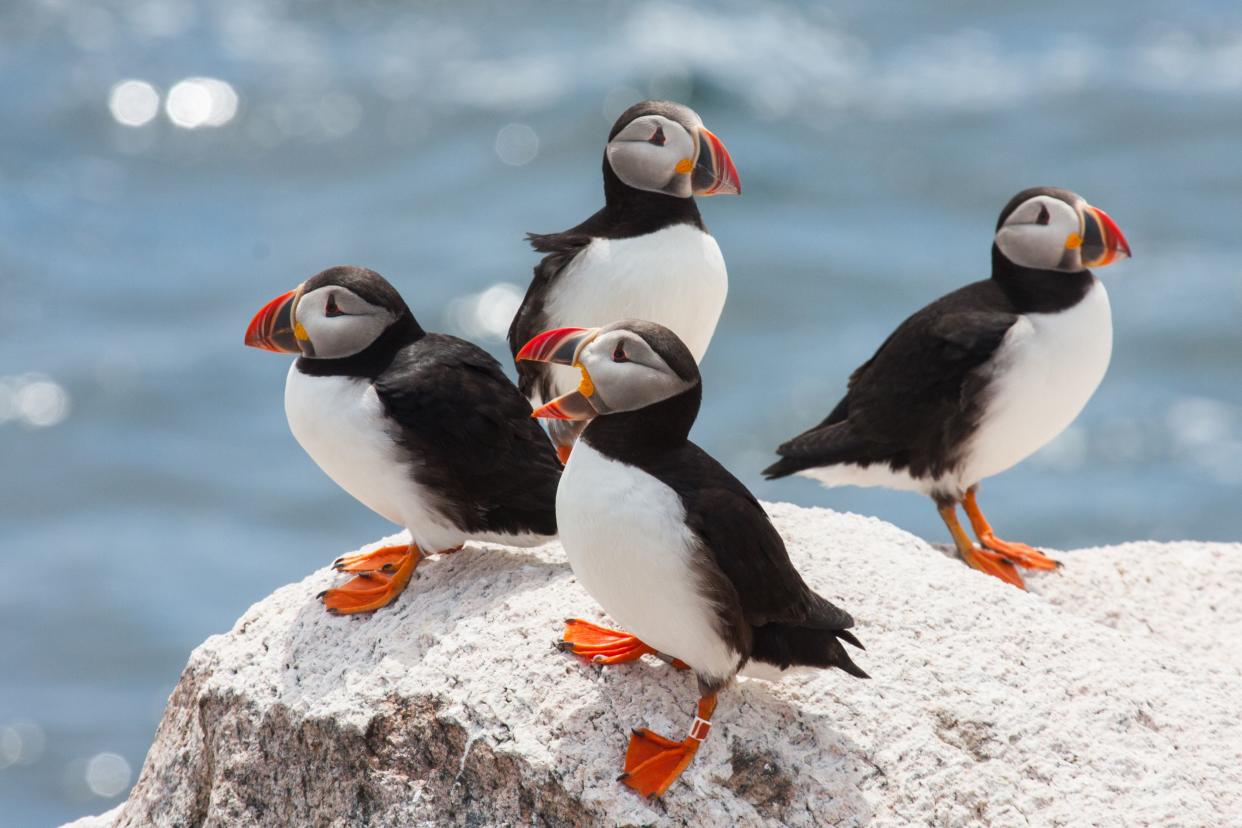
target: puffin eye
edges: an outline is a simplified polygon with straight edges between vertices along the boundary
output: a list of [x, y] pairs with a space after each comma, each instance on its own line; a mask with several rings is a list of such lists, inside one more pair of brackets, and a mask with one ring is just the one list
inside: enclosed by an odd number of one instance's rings
[[344, 313], [338, 306], [335, 298], [335, 294], [329, 294], [325, 307], [325, 316], [330, 318], [344, 315]]
[[623, 363], [629, 361], [628, 357], [625, 352], [623, 342], [618, 342], [612, 355], [613, 362], [618, 363]]
[[663, 130], [662, 125], [658, 125], [655, 132], [649, 140], [648, 138], [649, 143], [659, 146], [665, 146], [666, 140]]
[[1050, 221], [1050, 214], [1046, 205], [1042, 204], [1040, 206], [1040, 212], [1036, 220], [1036, 224], [1041, 225], [1048, 225]]

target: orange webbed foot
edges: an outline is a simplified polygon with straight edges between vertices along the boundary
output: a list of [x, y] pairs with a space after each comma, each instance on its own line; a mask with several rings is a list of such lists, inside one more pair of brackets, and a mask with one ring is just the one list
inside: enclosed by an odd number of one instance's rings
[[655, 654], [655, 651], [630, 634], [602, 627], [580, 619], [567, 619], [561, 642], [557, 642], [560, 649], [577, 655], [590, 662], [598, 664], [617, 664], [636, 660], [645, 654]]
[[680, 741], [671, 740], [645, 728], [633, 730], [625, 760], [624, 771], [617, 779], [644, 797], [661, 797], [668, 788], [681, 774], [694, 758], [700, 742], [690, 738]]
[[996, 536], [977, 502], [977, 488], [973, 487], [967, 491], [963, 504], [973, 530], [981, 545], [990, 552], [1002, 556], [1011, 563], [1028, 569], [1045, 570], [1057, 569], [1060, 563], [1027, 544], [1003, 541]]
[[960, 556], [970, 567], [995, 577], [1020, 589], [1025, 589], [1024, 580], [1012, 562], [1008, 560], [1006, 556], [988, 549], [975, 546], [969, 550], [959, 549]]
[[[376, 611], [392, 602], [406, 587], [421, 557], [421, 553], [414, 547], [387, 547], [361, 556], [347, 556], [346, 563], [335, 567], [340, 571], [356, 572], [357, 576], [340, 587], [325, 590], [319, 596], [330, 614], [352, 614]], [[374, 569], [356, 568], [345, 569], [345, 566], [361, 567], [374, 566]], [[403, 551], [398, 557], [393, 552], [395, 548]]]
[[399, 567], [410, 556], [410, 546], [403, 544], [383, 547], [367, 552], [356, 553], [340, 557], [334, 561], [333, 568], [339, 572], [360, 573], [368, 573], [381, 572], [389, 574], [395, 573]]
[[715, 694], [708, 694], [700, 699], [695, 719], [685, 740], [674, 741], [645, 728], [633, 729], [627, 751], [623, 772], [617, 779], [644, 797], [661, 797], [692, 761], [699, 747], [711, 729], [711, 718], [716, 706]]
[[1053, 570], [1061, 566], [1060, 562], [1049, 557], [1039, 550], [1024, 543], [1003, 541], [997, 538], [991, 533], [979, 534], [979, 540], [983, 547], [1003, 556], [1012, 563], [1025, 568], [1039, 570]]
[[690, 669], [684, 662], [655, 650], [631, 634], [606, 628], [580, 619], [568, 619], [561, 640], [557, 643], [560, 650], [575, 654], [592, 663], [606, 665], [635, 661], [645, 654], [653, 654], [678, 669]]

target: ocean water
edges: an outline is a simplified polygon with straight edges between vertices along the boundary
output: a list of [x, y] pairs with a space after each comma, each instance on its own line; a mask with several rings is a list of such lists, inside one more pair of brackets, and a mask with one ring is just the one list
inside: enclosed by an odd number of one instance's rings
[[366, 264], [392, 279], [426, 327], [468, 335], [504, 358], [503, 331], [537, 259], [522, 234], [566, 229], [599, 207], [601, 146], [612, 117], [640, 97], [672, 97], [692, 104], [731, 150], [745, 194], [700, 205], [728, 261], [732, 294], [704, 365], [705, 404], [694, 436], [763, 497], [878, 515], [936, 542], [947, 540], [930, 503], [910, 493], [821, 489], [807, 480], [760, 481], [775, 444], [821, 418], [842, 394], [846, 377], [902, 318], [936, 296], [987, 273], [994, 216], [1013, 193], [1035, 183], [1068, 186], [1111, 213], [1127, 234], [1136, 258], [1100, 273], [1113, 299], [1116, 349], [1109, 375], [1074, 427], [1039, 455], [986, 485], [981, 499], [1002, 535], [1059, 549], [1145, 538], [1242, 539], [1242, 7], [1232, 2], [865, 3], [415, 3], [350, 0], [13, 0], [0, 6], [0, 710], [0, 824], [45, 825], [113, 806], [136, 777], [164, 703], [191, 649], [273, 589], [392, 529], [321, 475], [288, 434], [281, 403], [286, 360], [241, 347], [243, 328], [261, 303], [332, 263]]

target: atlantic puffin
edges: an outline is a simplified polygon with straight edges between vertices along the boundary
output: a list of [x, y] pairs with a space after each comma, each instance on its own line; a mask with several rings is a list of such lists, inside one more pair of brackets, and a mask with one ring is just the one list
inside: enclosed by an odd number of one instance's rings
[[[1078, 415], [1105, 375], [1112, 349], [1112, 321], [1107, 290], [1090, 270], [1131, 256], [1122, 231], [1108, 215], [1069, 190], [1039, 186], [1016, 194], [1000, 213], [992, 248], [992, 276], [945, 295], [905, 320], [850, 378], [846, 395], [821, 423], [777, 448], [781, 459], [763, 472], [768, 479], [799, 473], [829, 486], [852, 485], [914, 490], [932, 497], [965, 563], [1023, 589], [1025, 584], [1015, 565], [1047, 571], [1059, 564], [1031, 546], [998, 539], [976, 502], [979, 483], [1027, 458], [1062, 432]], [[962, 503], [979, 545], [974, 544], [958, 522], [956, 506]]]
[[[617, 319], [634, 317], [652, 320], [670, 327], [682, 338], [698, 362], [705, 355], [727, 297], [727, 273], [721, 250], [703, 222], [693, 197], [741, 193], [737, 170], [723, 143], [704, 126], [697, 112], [674, 102], [649, 100], [633, 105], [618, 117], [609, 134], [603, 160], [605, 206], [577, 227], [555, 234], [527, 234], [535, 250], [544, 253], [507, 336], [513, 355], [541, 330], [568, 325], [602, 325]], [[535, 407], [574, 388], [576, 373], [550, 365], [519, 363], [519, 387]], [[575, 423], [550, 423], [550, 433], [562, 458], [566, 457], [581, 427]]]
[[333, 566], [357, 577], [319, 596], [330, 613], [367, 613], [389, 604], [405, 588], [422, 556], [458, 550], [469, 539], [521, 547], [545, 543], [556, 535], [555, 496], [561, 465], [545, 433], [531, 418], [531, 406], [490, 355], [464, 339], [424, 331], [396, 289], [377, 273], [358, 266], [328, 268], [265, 305], [253, 318], [245, 334], [245, 345], [298, 356], [286, 375], [285, 410], [291, 431], [306, 452], [336, 483], [376, 513], [409, 530], [412, 543], [339, 558]]
[[574, 366], [581, 377], [578, 388], [535, 409], [534, 416], [586, 424], [562, 475], [555, 502], [562, 543], [577, 580], [628, 633], [576, 620], [567, 623], [561, 647], [600, 663], [619, 663], [650, 653], [694, 672], [701, 692], [695, 718], [686, 738], [676, 742], [644, 728], [632, 731], [621, 780], [643, 796], [660, 796], [689, 764], [709, 730], [718, 692], [738, 673], [772, 679], [793, 668], [836, 668], [865, 679], [840, 642], [862, 647], [851, 632], [852, 616], [811, 590], [794, 568], [782, 540], [758, 501], [730, 472], [687, 438], [700, 406], [702, 387], [693, 352], [669, 329], [651, 322], [627, 320], [596, 328], [562, 328], [541, 333], [519, 350], [518, 359]]

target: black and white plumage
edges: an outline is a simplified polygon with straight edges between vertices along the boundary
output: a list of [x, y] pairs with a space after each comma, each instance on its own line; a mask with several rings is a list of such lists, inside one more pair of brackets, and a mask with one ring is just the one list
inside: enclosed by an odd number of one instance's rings
[[[836, 668], [864, 678], [840, 642], [861, 646], [849, 631], [853, 618], [808, 587], [791, 563], [782, 539], [755, 497], [734, 476], [687, 437], [700, 408], [701, 381], [693, 355], [674, 333], [659, 325], [630, 320], [595, 329], [570, 328], [547, 332], [518, 353], [520, 359], [551, 359], [579, 367], [583, 381], [579, 389], [536, 410], [536, 416], [590, 419], [567, 463], [556, 497], [562, 545], [580, 583], [637, 642], [630, 653], [655, 652], [688, 665], [696, 673], [704, 699], [714, 706], [714, 694], [739, 672], [771, 679], [793, 667]], [[639, 734], [627, 762], [627, 782], [644, 794], [659, 793], [677, 776], [645, 764], [649, 737]], [[597, 651], [574, 638], [581, 622], [570, 622], [566, 647], [587, 656]], [[607, 661], [626, 660], [616, 647], [601, 647]], [[670, 752], [696, 748], [693, 735]], [[590, 631], [592, 641], [606, 634], [597, 628]]]
[[[470, 539], [525, 546], [544, 543], [556, 534], [554, 499], [561, 466], [545, 434], [530, 416], [531, 408], [492, 357], [475, 345], [455, 337], [424, 331], [394, 288], [375, 272], [355, 267], [335, 267], [318, 274], [264, 308], [252, 323], [246, 344], [299, 354], [286, 377], [285, 410], [293, 435], [317, 464], [345, 490], [381, 516], [408, 529], [418, 555], [454, 550]], [[376, 577], [360, 563], [345, 569]], [[337, 595], [324, 596], [330, 607]], [[354, 609], [347, 601], [340, 611]]]
[[[631, 317], [653, 320], [675, 330], [699, 361], [705, 356], [727, 295], [727, 271], [719, 246], [704, 225], [693, 196], [741, 192], [737, 172], [723, 144], [704, 127], [698, 115], [685, 106], [665, 101], [646, 101], [632, 106], [618, 118], [610, 133], [603, 163], [605, 206], [578, 226], [557, 234], [530, 234], [531, 245], [545, 256], [535, 268], [533, 280], [508, 332], [512, 353], [542, 330], [570, 325], [596, 326]], [[574, 373], [554, 365], [518, 363], [519, 388], [537, 406], [575, 387]], [[578, 429], [561, 424], [551, 432], [559, 447], [570, 445]]]
[[1052, 440], [1073, 421], [1101, 382], [1110, 360], [1113, 336], [1107, 291], [1089, 269], [1130, 255], [1125, 239], [1111, 218], [1070, 191], [1056, 188], [1032, 188], [1016, 195], [1001, 213], [994, 242], [992, 277], [948, 294], [909, 317], [850, 378], [847, 393], [823, 422], [778, 447], [781, 459], [764, 472], [770, 479], [798, 472], [828, 485], [882, 486], [918, 491], [935, 498], [942, 511], [963, 500], [984, 548], [977, 549], [950, 523], [959, 550], [973, 564], [986, 557], [989, 571], [1021, 586], [1021, 579], [1006, 561], [1047, 569], [1031, 548], [995, 539], [974, 502], [974, 489], [981, 480], [1010, 468]]

